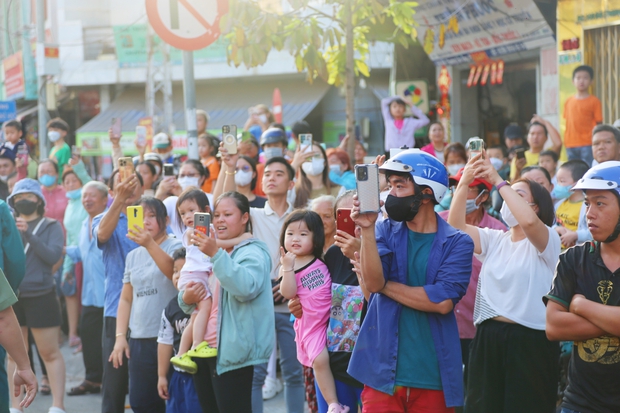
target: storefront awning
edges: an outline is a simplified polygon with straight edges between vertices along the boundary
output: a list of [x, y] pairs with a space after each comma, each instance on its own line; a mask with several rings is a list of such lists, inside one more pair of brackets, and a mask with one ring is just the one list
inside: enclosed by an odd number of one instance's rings
[[[249, 81], [244, 79], [233, 82], [222, 82], [215, 84], [204, 84], [196, 86], [196, 107], [208, 111], [210, 118], [208, 129], [219, 129], [226, 124], [235, 124], [241, 129], [248, 118], [248, 107], [263, 103], [271, 107], [274, 88], [280, 88], [283, 106], [283, 123], [288, 126], [305, 118], [320, 101], [330, 86], [317, 80], [311, 85], [303, 79], [277, 81], [253, 80]], [[106, 133], [110, 127], [113, 118], [122, 117], [122, 131], [127, 132], [134, 132], [139, 120], [146, 116], [145, 91], [143, 86], [127, 88], [103, 111], [77, 130], [77, 134]], [[173, 120], [176, 130], [181, 131], [185, 130], [185, 118], [183, 104], [183, 92], [181, 84], [173, 87]]]

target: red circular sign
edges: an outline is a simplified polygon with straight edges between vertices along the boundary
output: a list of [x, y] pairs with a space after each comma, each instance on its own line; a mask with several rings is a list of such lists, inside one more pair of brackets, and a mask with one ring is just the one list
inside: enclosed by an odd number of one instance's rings
[[[228, 12], [228, 0], [210, 0], [217, 4], [217, 14], [212, 24], [209, 24], [205, 17], [199, 13], [193, 5], [191, 0], [146, 0], [146, 10], [149, 21], [154, 30], [164, 42], [178, 49], [189, 51], [198, 50], [206, 47], [213, 43], [220, 36], [220, 18]], [[185, 37], [174, 32], [173, 26], [179, 26], [178, 15], [178, 10], [182, 8], [186, 13], [188, 13], [204, 28], [203, 33], [199, 33], [194, 37]], [[171, 10], [168, 22], [164, 22], [158, 7], [159, 3], [165, 3]], [[176, 9], [176, 14], [171, 11]]]

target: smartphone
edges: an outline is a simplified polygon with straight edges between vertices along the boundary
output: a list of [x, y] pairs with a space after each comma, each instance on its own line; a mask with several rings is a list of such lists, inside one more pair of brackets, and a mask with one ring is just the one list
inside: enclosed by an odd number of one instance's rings
[[484, 148], [484, 141], [478, 137], [473, 137], [468, 141], [469, 145], [470, 155], [470, 159], [480, 154]]
[[136, 126], [136, 142], [138, 146], [146, 146], [147, 130], [146, 126]]
[[111, 127], [112, 131], [112, 135], [116, 137], [120, 137], [122, 132], [122, 122], [121, 118], [112, 118], [112, 122]]
[[136, 225], [141, 228], [145, 228], [144, 227], [143, 219], [144, 221], [143, 212], [143, 206], [127, 206], [128, 229], [134, 229]]
[[194, 229], [205, 234], [205, 235], [209, 236], [209, 229], [211, 221], [211, 215], [208, 213], [194, 213]]
[[519, 148], [515, 150], [516, 158], [519, 159], [525, 159], [525, 148]]
[[355, 173], [358, 199], [360, 203], [360, 213], [375, 212], [379, 212], [380, 210], [379, 172], [376, 164], [355, 165]]
[[237, 129], [236, 125], [224, 125], [222, 128], [222, 141], [224, 144], [224, 148], [226, 148], [229, 154], [233, 155], [237, 153]]
[[17, 157], [21, 159], [22, 161], [22, 166], [27, 168], [28, 164], [29, 155], [28, 152], [28, 148], [26, 144], [23, 144], [18, 147], [17, 153]]
[[172, 164], [167, 163], [163, 165], [163, 176], [167, 177], [168, 176], [174, 176], [174, 165]]
[[125, 181], [127, 178], [135, 172], [134, 167], [133, 161], [131, 157], [122, 157], [124, 158], [119, 158], [119, 173], [121, 182]]
[[81, 154], [81, 147], [75, 146], [77, 145], [72, 145], [72, 156], [79, 157]]
[[355, 235], [355, 224], [351, 218], [351, 209], [347, 208], [338, 208], [337, 211], [337, 229], [345, 232], [354, 237]]
[[313, 141], [312, 134], [301, 134], [299, 135], [300, 145], [300, 151], [303, 152], [309, 152], [312, 150], [313, 146]]

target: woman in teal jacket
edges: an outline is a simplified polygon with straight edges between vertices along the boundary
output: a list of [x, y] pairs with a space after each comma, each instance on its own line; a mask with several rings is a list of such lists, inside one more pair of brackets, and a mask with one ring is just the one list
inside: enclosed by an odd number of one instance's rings
[[[221, 287], [219, 292], [217, 344], [218, 351], [217, 358], [194, 358], [199, 370], [194, 376], [194, 382], [203, 412], [251, 412], [251, 397], [253, 365], [267, 363], [273, 349], [274, 318], [264, 316], [274, 312], [270, 278], [271, 260], [266, 244], [253, 237], [225, 250], [217, 247], [215, 236], [220, 240], [231, 240], [251, 231], [250, 207], [246, 197], [236, 192], [228, 192], [218, 197], [213, 216], [213, 229], [208, 237], [197, 231], [191, 240], [203, 252], [211, 258], [213, 274], [218, 280]], [[201, 299], [204, 292], [189, 283], [186, 292], [180, 294], [180, 305], [185, 310], [189, 310], [187, 303], [193, 304]]]

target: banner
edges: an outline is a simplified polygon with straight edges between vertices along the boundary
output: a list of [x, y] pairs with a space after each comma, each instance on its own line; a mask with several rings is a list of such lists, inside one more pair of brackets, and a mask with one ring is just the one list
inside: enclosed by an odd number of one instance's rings
[[[148, 28], [146, 24], [138, 24], [130, 26], [113, 26], [117, 58], [120, 67], [143, 67], [147, 66], [148, 52], [147, 44]], [[215, 63], [226, 62], [226, 46], [223, 40], [219, 39], [211, 45], [201, 50], [194, 51], [194, 61], [196, 64], [205, 63]], [[170, 60], [173, 65], [182, 65], [182, 52], [181, 50], [170, 47]], [[163, 61], [161, 54], [158, 50], [155, 54], [155, 61], [159, 62]], [[155, 42], [161, 42], [161, 39], [155, 35]]]
[[548, 46], [555, 44], [552, 31], [534, 2], [530, 0], [430, 0], [419, 3], [416, 9], [416, 19], [419, 23], [418, 37], [426, 52], [436, 65], [453, 65], [475, 61], [473, 54], [477, 54], [476, 61], [483, 54], [490, 59], [507, 54]]
[[23, 67], [22, 52], [20, 51], [8, 57], [3, 60], [4, 81], [7, 99], [12, 100], [18, 99], [24, 97], [24, 74]]

